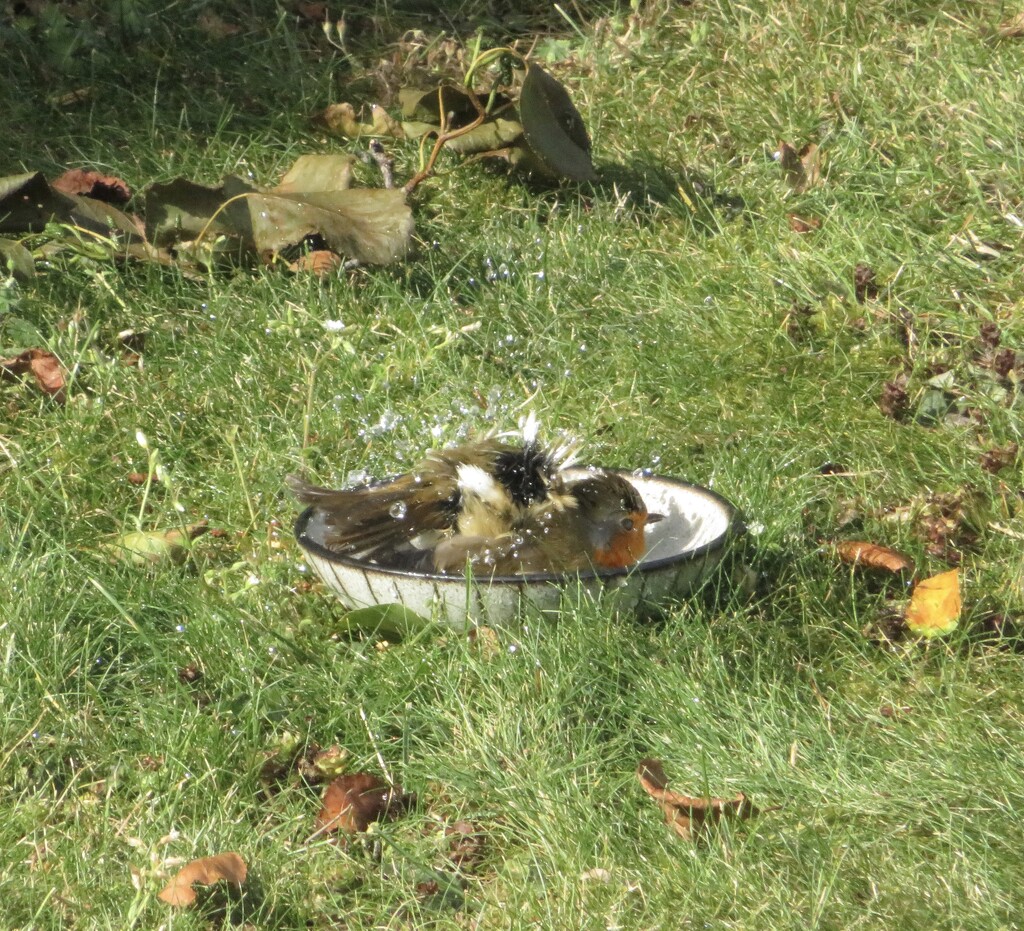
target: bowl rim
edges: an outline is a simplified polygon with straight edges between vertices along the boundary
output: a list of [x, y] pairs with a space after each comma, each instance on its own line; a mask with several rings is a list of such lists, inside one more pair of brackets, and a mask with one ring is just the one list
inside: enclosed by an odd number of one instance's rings
[[[543, 572], [508, 575], [472, 574], [472, 580], [493, 584], [564, 583], [577, 580], [610, 579], [637, 573], [644, 573], [676, 564], [694, 560], [724, 545], [729, 536], [742, 533], [745, 524], [740, 511], [732, 502], [709, 488], [669, 476], [651, 473], [589, 465], [573, 465], [573, 471], [600, 471], [630, 479], [654, 480], [689, 491], [694, 491], [713, 501], [722, 508], [727, 518], [725, 529], [713, 539], [694, 549], [623, 568], [607, 570], [580, 570], [576, 572], [560, 573]], [[464, 585], [470, 576], [431, 572], [418, 572], [369, 562], [351, 556], [335, 553], [306, 535], [306, 528], [317, 506], [312, 504], [301, 512], [294, 524], [294, 534], [297, 542], [306, 551], [330, 563], [364, 571], [369, 570], [393, 577], [414, 579], [432, 582], [455, 582]], [[373, 485], [386, 484], [399, 476], [395, 476], [370, 483]]]

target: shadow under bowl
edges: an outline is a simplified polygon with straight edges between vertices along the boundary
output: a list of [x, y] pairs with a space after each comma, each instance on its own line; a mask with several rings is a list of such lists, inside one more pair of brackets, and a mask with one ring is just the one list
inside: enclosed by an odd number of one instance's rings
[[[577, 589], [591, 597], [613, 598], [616, 608], [658, 610], [687, 595], [717, 566], [731, 537], [743, 528], [736, 507], [711, 490], [668, 477], [605, 469], [628, 480], [640, 492], [649, 512], [663, 514], [663, 519], [646, 527], [647, 552], [640, 562], [627, 569], [566, 574], [538, 573], [505, 576], [463, 575], [413, 572], [330, 551], [323, 543], [325, 526], [316, 506], [308, 507], [298, 518], [294, 531], [311, 567], [350, 610], [394, 603], [423, 617], [436, 619], [460, 630], [477, 624], [502, 625], [511, 622], [526, 609], [557, 613], [564, 592]], [[567, 470], [568, 476], [587, 474], [586, 466]]]

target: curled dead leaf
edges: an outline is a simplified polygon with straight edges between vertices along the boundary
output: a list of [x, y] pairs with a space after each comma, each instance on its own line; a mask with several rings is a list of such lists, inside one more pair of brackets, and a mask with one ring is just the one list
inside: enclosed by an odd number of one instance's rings
[[192, 885], [197, 884], [207, 886], [212, 885], [222, 880], [235, 885], [240, 885], [245, 881], [247, 874], [247, 865], [241, 856], [233, 851], [195, 860], [185, 865], [165, 888], [158, 894], [161, 900], [175, 907], [185, 907], [194, 903], [197, 897]]
[[131, 197], [131, 191], [127, 183], [120, 178], [103, 175], [96, 171], [84, 169], [72, 169], [65, 172], [50, 184], [53, 189], [69, 195], [81, 195], [109, 203], [127, 203]]
[[959, 584], [959, 569], [953, 569], [918, 582], [913, 591], [905, 617], [906, 626], [911, 632], [928, 638], [949, 633], [956, 628], [962, 606]]
[[796, 214], [787, 214], [790, 229], [797, 234], [805, 234], [820, 229], [822, 225], [821, 219], [813, 216], [803, 217]]
[[449, 842], [449, 857], [456, 867], [465, 871], [471, 871], [479, 865], [483, 859], [485, 848], [485, 837], [474, 823], [464, 820], [460, 820], [445, 828], [445, 835]]
[[876, 274], [873, 268], [865, 263], [857, 263], [854, 272], [854, 280], [855, 296], [858, 303], [863, 303], [868, 300], [874, 300], [878, 295], [879, 291], [876, 282]]
[[166, 560], [178, 564], [184, 562], [188, 554], [190, 542], [208, 531], [208, 522], [204, 519], [194, 524], [168, 530], [132, 531], [123, 534], [113, 541], [102, 545], [114, 560], [121, 560], [136, 566], [153, 566]]
[[325, 278], [337, 272], [344, 264], [342, 258], [329, 250], [313, 250], [288, 264], [288, 269], [293, 272], [311, 274], [319, 278]]
[[0, 360], [0, 378], [7, 380], [16, 380], [27, 374], [32, 374], [38, 388], [59, 402], [63, 402], [65, 395], [65, 381], [63, 371], [57, 358], [53, 353], [39, 348], [31, 348], [14, 357]]
[[598, 178], [590, 155], [591, 145], [584, 121], [573, 103], [567, 90], [560, 82], [538, 65], [532, 62], [527, 67], [519, 102], [519, 111], [523, 130], [530, 149], [551, 174], [577, 181], [594, 181]]
[[361, 120], [354, 107], [345, 101], [337, 104], [331, 104], [314, 118], [314, 122], [323, 124], [331, 133], [353, 139], [364, 136], [385, 137], [404, 139], [406, 135], [403, 125], [390, 116], [382, 106], [375, 104], [370, 104], [370, 123]]
[[395, 819], [414, 803], [415, 797], [410, 794], [403, 794], [400, 786], [391, 786], [378, 777], [368, 773], [353, 773], [338, 777], [328, 786], [324, 794], [322, 808], [316, 819], [317, 833], [332, 833], [339, 830], [348, 833], [365, 832], [371, 823]]
[[908, 556], [888, 547], [865, 541], [844, 541], [836, 544], [836, 551], [843, 562], [875, 569], [879, 569], [898, 574], [905, 571], [913, 572], [915, 567], [912, 559]]
[[644, 759], [638, 764], [637, 775], [645, 791], [661, 805], [667, 824], [683, 839], [690, 840], [704, 831], [709, 825], [718, 823], [724, 816], [744, 821], [760, 813], [741, 791], [730, 799], [707, 797], [691, 797], [668, 789], [668, 781], [661, 761], [656, 759]]
[[198, 15], [197, 25], [201, 31], [211, 38], [217, 40], [228, 38], [237, 35], [242, 32], [242, 27], [236, 24], [228, 22], [216, 13], [210, 10], [205, 10]]
[[986, 471], [994, 474], [1015, 463], [1019, 454], [1019, 445], [1010, 441], [1006, 446], [991, 448], [983, 452], [980, 458], [981, 467]]
[[879, 407], [883, 415], [898, 422], [904, 420], [909, 413], [910, 405], [909, 395], [907, 391], [908, 378], [903, 372], [891, 381], [884, 383], [879, 402]]
[[997, 30], [997, 35], [1001, 38], [1017, 38], [1024, 37], [1024, 9], [1014, 16], [1000, 24]]
[[794, 193], [801, 193], [821, 182], [821, 161], [820, 152], [816, 144], [808, 143], [798, 150], [788, 143], [781, 142], [778, 149], [777, 158], [785, 174], [786, 179]]
[[469, 630], [466, 636], [472, 650], [483, 660], [490, 660], [502, 654], [502, 647], [500, 637], [494, 629], [485, 625], [480, 625]]

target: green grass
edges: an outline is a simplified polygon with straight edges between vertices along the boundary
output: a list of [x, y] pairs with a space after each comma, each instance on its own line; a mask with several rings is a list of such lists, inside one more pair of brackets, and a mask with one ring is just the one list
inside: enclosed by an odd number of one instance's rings
[[[261, 928], [1016, 928], [1021, 918], [1023, 660], [1014, 632], [1024, 613], [1020, 460], [995, 476], [981, 468], [983, 450], [1021, 440], [1021, 400], [992, 392], [993, 379], [979, 363], [981, 324], [997, 323], [1005, 346], [1024, 352], [1022, 241], [1024, 163], [1017, 112], [1024, 43], [990, 38], [1012, 11], [998, 3], [658, 4], [564, 32], [575, 63], [560, 70], [590, 127], [606, 182], [591, 191], [537, 191], [493, 171], [447, 159], [414, 198], [419, 250], [408, 263], [317, 282], [268, 270], [188, 280], [168, 271], [60, 258], [5, 294], [0, 346], [7, 353], [13, 316], [32, 325], [75, 376], [63, 407], [24, 384], [0, 386], [0, 801], [0, 925], [11, 928], [212, 928], [227, 918]], [[342, 635], [343, 611], [306, 573], [289, 529], [298, 507], [283, 493], [283, 475], [301, 468], [327, 481], [402, 471], [428, 447], [516, 420], [536, 410], [548, 435], [579, 438], [593, 462], [655, 469], [712, 486], [742, 507], [755, 529], [736, 555], [760, 574], [756, 593], [735, 590], [729, 575], [655, 624], [568, 597], [558, 618], [529, 618], [505, 632], [494, 658], [438, 628], [391, 647]], [[181, 174], [209, 183], [236, 171], [270, 184], [299, 154], [344, 148], [313, 130], [306, 117], [336, 99], [376, 99], [373, 81], [325, 49], [316, 27], [235, 3], [221, 7], [246, 30], [221, 44], [197, 31], [195, 3], [146, 19], [143, 33], [119, 47], [116, 30], [86, 34], [97, 51], [62, 59], [7, 29], [0, 108], [20, 130], [0, 137], [0, 174], [90, 165], [143, 186]], [[960, 490], [978, 513], [962, 555], [965, 609], [960, 628], [945, 642], [881, 644], [862, 633], [901, 592], [839, 566], [826, 542], [846, 535], [903, 548], [928, 575], [946, 569], [914, 522], [886, 520], [885, 510]], [[293, 773], [270, 792], [259, 776], [267, 758], [297, 743], [344, 746], [353, 769], [387, 770], [421, 800], [413, 814], [380, 828], [381, 852], [308, 840], [320, 801]], [[662, 757], [675, 787], [723, 797], [742, 790], [769, 812], [690, 845], [671, 836], [633, 774], [641, 757]], [[224, 535], [200, 538], [188, 563], [147, 572], [109, 562], [97, 544], [135, 523], [145, 491], [127, 480], [155, 451], [169, 476], [146, 499], [146, 528], [205, 518]], [[187, 859], [237, 849], [251, 867], [242, 899], [173, 914], [156, 898], [171, 858]], [[906, 372], [912, 404], [943, 368], [976, 418], [970, 426], [893, 421], [878, 410], [883, 384]], [[381, 7], [357, 19], [351, 47], [364, 66], [409, 23], [437, 32], [438, 22]], [[822, 146], [825, 183], [793, 196], [771, 154], [781, 140]], [[444, 824], [469, 818], [487, 837], [483, 863], [455, 883], [445, 859]], [[115, 334], [127, 327], [146, 332], [142, 368], [123, 365]], [[882, 293], [862, 306], [853, 297], [856, 264], [873, 266]], [[393, 144], [399, 178], [415, 171], [415, 147]], [[972, 255], [966, 233], [1006, 247], [996, 258]], [[792, 233], [787, 213], [822, 218], [819, 232]], [[46, 101], [86, 85], [91, 99], [67, 108]], [[703, 194], [694, 213], [673, 192], [684, 181]], [[981, 636], [994, 615], [1005, 619], [1004, 637]], [[844, 477], [819, 474], [827, 460], [847, 467]], [[913, 320], [908, 350], [899, 313]]]

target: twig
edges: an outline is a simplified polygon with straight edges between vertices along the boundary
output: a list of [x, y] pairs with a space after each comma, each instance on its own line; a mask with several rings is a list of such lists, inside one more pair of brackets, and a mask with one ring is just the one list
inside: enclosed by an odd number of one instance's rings
[[385, 189], [392, 189], [394, 185], [393, 160], [389, 157], [380, 141], [376, 139], [372, 139], [369, 144], [369, 149], [370, 155], [380, 171], [382, 176], [383, 185]]
[[[447, 121], [442, 102], [439, 109], [441, 116], [441, 127], [430, 156], [425, 167], [416, 174], [404, 185], [403, 190], [406, 195], [411, 194], [420, 183], [432, 174], [435, 163], [443, 146], [450, 141], [472, 131], [482, 124], [486, 117], [486, 113], [475, 94], [467, 88], [462, 88], [477, 110], [477, 116], [474, 121], [459, 129], [450, 132], [446, 131]], [[439, 87], [439, 101], [443, 90]]]

